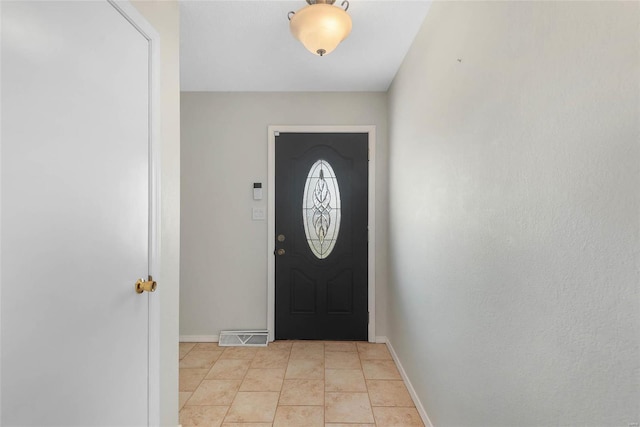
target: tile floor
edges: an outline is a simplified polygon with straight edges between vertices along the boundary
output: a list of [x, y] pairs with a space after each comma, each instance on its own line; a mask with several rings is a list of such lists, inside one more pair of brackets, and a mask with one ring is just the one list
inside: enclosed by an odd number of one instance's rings
[[417, 410], [385, 345], [361, 342], [277, 341], [266, 347], [220, 347], [215, 343], [180, 343], [180, 422], [182, 426], [269, 427], [405, 427], [423, 426]]

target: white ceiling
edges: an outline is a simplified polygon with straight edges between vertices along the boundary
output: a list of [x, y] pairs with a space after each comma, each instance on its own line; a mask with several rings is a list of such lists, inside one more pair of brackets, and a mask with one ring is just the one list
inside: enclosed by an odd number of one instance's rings
[[212, 0], [206, 1], [180, 0], [181, 26], [181, 91], [386, 91], [401, 63], [425, 17], [430, 4], [430, 0], [352, 0], [348, 12], [353, 20], [353, 28], [349, 37], [339, 45], [337, 49], [325, 57], [318, 57], [309, 52], [290, 34], [287, 12], [299, 10], [308, 4], [303, 0]]

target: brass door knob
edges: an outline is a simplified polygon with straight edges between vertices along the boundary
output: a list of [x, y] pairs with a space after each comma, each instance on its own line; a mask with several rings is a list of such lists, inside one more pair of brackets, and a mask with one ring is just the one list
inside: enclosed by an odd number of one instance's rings
[[149, 292], [153, 292], [156, 290], [157, 284], [152, 278], [150, 275], [147, 280], [140, 279], [136, 282], [135, 287], [136, 293], [140, 294], [144, 292], [145, 291]]
[[277, 255], [281, 255], [280, 256], [285, 254], [285, 249], [281, 249], [283, 248], [277, 250]]

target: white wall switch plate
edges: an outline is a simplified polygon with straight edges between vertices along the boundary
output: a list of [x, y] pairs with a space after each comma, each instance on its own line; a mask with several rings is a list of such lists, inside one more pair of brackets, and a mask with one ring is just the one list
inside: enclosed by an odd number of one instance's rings
[[265, 220], [266, 216], [266, 209], [263, 207], [256, 207], [252, 209], [252, 219], [255, 220]]

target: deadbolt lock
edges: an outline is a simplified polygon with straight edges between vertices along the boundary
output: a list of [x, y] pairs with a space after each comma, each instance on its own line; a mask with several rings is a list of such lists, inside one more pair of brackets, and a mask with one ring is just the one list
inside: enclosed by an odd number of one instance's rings
[[153, 292], [156, 290], [157, 284], [153, 279], [152, 276], [148, 276], [148, 280], [138, 279], [138, 280], [135, 285], [136, 294], [137, 293], [141, 294], [145, 291], [149, 292]]
[[278, 242], [281, 242], [285, 241], [285, 236], [282, 234], [278, 235], [277, 238]]
[[277, 250], [277, 255], [281, 255], [280, 256], [285, 254], [285, 249], [280, 248], [280, 249]]

